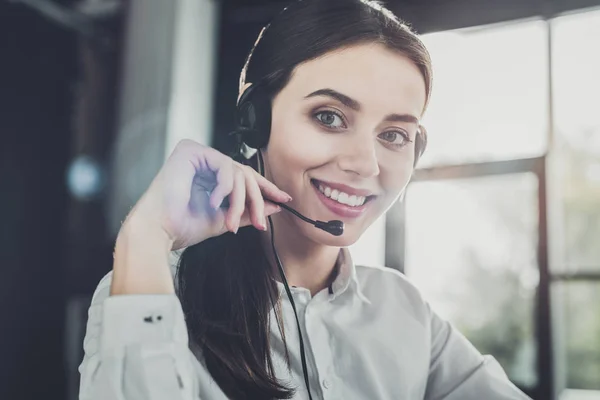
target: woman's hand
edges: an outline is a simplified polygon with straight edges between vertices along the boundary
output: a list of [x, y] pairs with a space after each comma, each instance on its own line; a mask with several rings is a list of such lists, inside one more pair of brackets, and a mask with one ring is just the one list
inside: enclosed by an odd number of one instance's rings
[[[261, 230], [266, 230], [266, 216], [279, 212], [281, 208], [263, 197], [279, 202], [287, 202], [292, 198], [250, 167], [243, 165], [214, 149], [186, 139], [179, 142], [145, 193], [130, 213], [125, 224], [133, 220], [133, 226], [152, 232], [165, 233], [172, 243], [172, 250], [183, 248], [229, 231], [236, 232], [240, 226], [252, 225]], [[220, 206], [226, 196], [229, 196], [229, 209]]]

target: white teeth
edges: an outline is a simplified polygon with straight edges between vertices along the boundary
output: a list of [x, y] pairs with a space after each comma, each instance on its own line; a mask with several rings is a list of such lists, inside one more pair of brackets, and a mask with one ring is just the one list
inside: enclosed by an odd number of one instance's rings
[[349, 195], [343, 192], [341, 192], [338, 196], [337, 201], [338, 199], [338, 202], [351, 205], [348, 200], [349, 200]]
[[364, 204], [366, 200], [366, 196], [361, 196], [351, 195], [319, 184], [318, 189], [326, 196], [343, 204], [355, 207], [360, 206]]

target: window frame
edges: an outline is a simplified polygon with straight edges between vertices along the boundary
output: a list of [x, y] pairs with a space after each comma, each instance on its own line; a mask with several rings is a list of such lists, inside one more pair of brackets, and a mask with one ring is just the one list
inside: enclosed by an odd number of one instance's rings
[[[557, 387], [557, 374], [567, 366], [555, 364], [554, 347], [558, 342], [554, 339], [551, 290], [554, 283], [575, 281], [596, 282], [600, 281], [600, 272], [588, 271], [563, 272], [551, 270], [549, 249], [552, 243], [548, 227], [549, 218], [556, 218], [551, 212], [552, 192], [548, 187], [547, 172], [552, 159], [554, 128], [553, 84], [552, 63], [553, 52], [552, 33], [552, 20], [563, 15], [565, 10], [558, 8], [549, 11], [543, 18], [547, 28], [546, 32], [548, 49], [546, 66], [548, 70], [548, 113], [547, 150], [538, 157], [509, 160], [459, 164], [460, 165], [440, 165], [416, 169], [410, 184], [419, 182], [481, 177], [519, 173], [534, 173], [538, 179], [538, 233], [537, 256], [539, 275], [539, 284], [536, 291], [534, 323], [534, 334], [537, 346], [536, 372], [538, 377], [538, 384], [533, 388], [520, 388], [534, 399], [558, 399], [565, 388]], [[387, 266], [404, 273], [406, 233], [406, 211], [404, 202], [399, 202], [387, 212], [385, 228], [385, 261]], [[589, 4], [583, 2], [588, 7], [599, 3]], [[578, 10], [579, 14], [588, 10]], [[449, 20], [447, 13], [443, 17]]]

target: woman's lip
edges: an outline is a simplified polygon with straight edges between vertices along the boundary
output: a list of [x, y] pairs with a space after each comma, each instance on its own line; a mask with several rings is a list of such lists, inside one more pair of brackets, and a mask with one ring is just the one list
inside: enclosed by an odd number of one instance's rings
[[312, 185], [317, 195], [317, 196], [321, 201], [329, 210], [338, 215], [342, 217], [351, 218], [356, 218], [362, 215], [366, 211], [369, 201], [367, 200], [363, 205], [354, 207], [354, 206], [345, 205], [338, 202], [325, 196], [313, 183]]
[[336, 189], [339, 191], [344, 192], [350, 195], [369, 197], [374, 195], [373, 191], [362, 189], [356, 189], [352, 187], [342, 184], [329, 182], [325, 181], [321, 181], [316, 179], [312, 179], [312, 181], [322, 185], [330, 187], [332, 189]]

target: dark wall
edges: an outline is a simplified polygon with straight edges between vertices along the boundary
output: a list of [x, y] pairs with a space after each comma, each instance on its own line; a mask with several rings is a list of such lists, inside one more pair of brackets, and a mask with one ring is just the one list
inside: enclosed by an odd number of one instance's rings
[[75, 67], [75, 43], [72, 35], [52, 25], [24, 7], [0, 1], [0, 277], [0, 399], [64, 399], [63, 334], [64, 319], [63, 260], [62, 240], [67, 197], [63, 178], [68, 156], [71, 131], [70, 113], [71, 101], [70, 90]]

